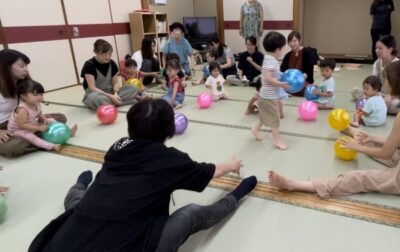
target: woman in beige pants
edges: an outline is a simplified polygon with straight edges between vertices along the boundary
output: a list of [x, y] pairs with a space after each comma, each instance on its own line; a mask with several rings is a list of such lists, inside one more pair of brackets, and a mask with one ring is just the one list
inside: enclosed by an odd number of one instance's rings
[[[309, 181], [301, 181], [287, 178], [278, 174], [273, 171], [269, 171], [269, 180], [270, 184], [284, 190], [293, 191], [301, 191], [317, 193], [320, 197], [325, 198], [363, 192], [378, 192], [390, 194], [400, 194], [400, 166], [399, 162], [400, 136], [400, 113], [396, 118], [391, 131], [386, 140], [378, 137], [370, 136], [362, 132], [357, 133], [351, 130], [349, 133], [353, 135], [355, 139], [349, 139], [342, 142], [342, 146], [365, 154], [391, 168], [383, 170], [358, 170], [342, 174], [335, 178], [321, 179], [312, 179]], [[391, 86], [393, 96], [400, 96], [400, 61], [390, 64], [385, 70], [385, 82]]]

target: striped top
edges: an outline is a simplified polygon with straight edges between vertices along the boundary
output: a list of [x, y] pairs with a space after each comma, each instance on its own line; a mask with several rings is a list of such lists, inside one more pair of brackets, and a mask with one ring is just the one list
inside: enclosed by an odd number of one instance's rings
[[[277, 80], [281, 80], [282, 73], [280, 70], [280, 65], [276, 58], [270, 55], [265, 55], [263, 62], [262, 69], [262, 77], [266, 76], [267, 72], [269, 71], [273, 72], [273, 78]], [[279, 99], [279, 97], [280, 87], [272, 85], [272, 84], [266, 82], [264, 78], [262, 78], [262, 86], [260, 90], [260, 97], [266, 99], [272, 100], [273, 99]]]

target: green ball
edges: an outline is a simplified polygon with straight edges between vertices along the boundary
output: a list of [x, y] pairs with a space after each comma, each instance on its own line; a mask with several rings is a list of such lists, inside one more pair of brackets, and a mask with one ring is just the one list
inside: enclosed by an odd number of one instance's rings
[[3, 221], [5, 215], [7, 211], [7, 208], [6, 201], [4, 197], [5, 196], [0, 195], [0, 222]]
[[44, 132], [43, 135], [44, 140], [54, 144], [65, 144], [71, 136], [71, 131], [69, 127], [65, 124], [59, 122], [55, 122], [50, 124], [47, 131]]

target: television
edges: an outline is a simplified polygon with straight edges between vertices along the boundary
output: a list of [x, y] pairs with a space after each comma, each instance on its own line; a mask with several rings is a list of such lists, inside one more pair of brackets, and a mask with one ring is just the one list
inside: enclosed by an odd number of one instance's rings
[[200, 50], [204, 49], [213, 39], [217, 37], [217, 21], [216, 17], [183, 17], [183, 23], [184, 27], [185, 37], [189, 42], [193, 48]]

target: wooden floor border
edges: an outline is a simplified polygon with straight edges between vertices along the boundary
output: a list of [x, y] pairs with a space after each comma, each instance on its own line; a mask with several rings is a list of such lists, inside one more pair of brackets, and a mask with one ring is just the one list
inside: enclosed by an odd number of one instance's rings
[[[395, 227], [400, 228], [400, 209], [388, 207], [381, 205], [368, 203], [346, 199], [322, 199], [310, 193], [290, 192], [281, 191], [267, 183], [259, 182], [257, 186], [251, 194], [252, 196], [292, 205], [311, 209], [328, 213], [357, 219], [366, 221]], [[100, 150], [74, 145], [64, 145], [60, 154], [66, 156], [89, 161], [103, 164], [105, 152]], [[220, 178], [213, 179], [208, 186], [228, 191], [230, 191], [241, 182], [241, 178], [234, 176], [225, 176]]]

